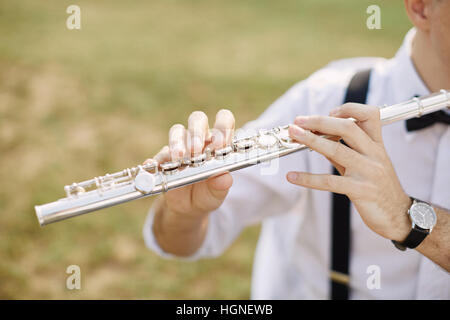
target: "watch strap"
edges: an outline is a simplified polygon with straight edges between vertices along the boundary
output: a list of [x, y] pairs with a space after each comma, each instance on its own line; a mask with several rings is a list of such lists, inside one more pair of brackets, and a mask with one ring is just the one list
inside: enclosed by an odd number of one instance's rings
[[414, 226], [414, 227], [403, 242], [400, 242], [393, 240], [392, 241], [395, 246], [396, 247], [401, 250], [404, 251], [408, 248], [413, 249], [417, 247], [426, 237], [429, 233], [430, 233], [428, 229], [424, 229], [417, 226]]

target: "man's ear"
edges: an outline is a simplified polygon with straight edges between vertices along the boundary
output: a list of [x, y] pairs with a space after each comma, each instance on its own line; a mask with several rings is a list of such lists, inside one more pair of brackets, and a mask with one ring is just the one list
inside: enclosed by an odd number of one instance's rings
[[436, 0], [404, 0], [405, 5], [408, 16], [411, 21], [415, 27], [423, 31], [429, 31], [431, 23], [431, 17], [433, 1]]

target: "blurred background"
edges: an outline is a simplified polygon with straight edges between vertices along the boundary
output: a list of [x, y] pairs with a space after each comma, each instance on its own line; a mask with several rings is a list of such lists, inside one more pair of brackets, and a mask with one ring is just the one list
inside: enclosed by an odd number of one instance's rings
[[[0, 0], [0, 298], [25, 299], [178, 299], [249, 299], [252, 262], [259, 231], [258, 226], [247, 229], [223, 256], [217, 259], [194, 262], [164, 261], [145, 248], [142, 235], [142, 227], [152, 199], [147, 198], [41, 228], [35, 216], [34, 205], [53, 201], [64, 196], [63, 186], [135, 165], [152, 156], [167, 142], [167, 131], [176, 122], [184, 123], [192, 110], [202, 110], [213, 118], [219, 109], [225, 107], [233, 110], [239, 126], [254, 118], [291, 86], [332, 60], [357, 56], [393, 56], [410, 26], [400, 0], [371, 1], [361, 0], [289, 0], [277, 1], [255, 0], [167, 0], [163, 1], [63, 0]], [[73, 264], [81, 266], [82, 290], [66, 290], [66, 268]], [[81, 7], [81, 30], [68, 30], [66, 7], [75, 3]], [[381, 9], [381, 30], [367, 30], [367, 6], [377, 3]]]

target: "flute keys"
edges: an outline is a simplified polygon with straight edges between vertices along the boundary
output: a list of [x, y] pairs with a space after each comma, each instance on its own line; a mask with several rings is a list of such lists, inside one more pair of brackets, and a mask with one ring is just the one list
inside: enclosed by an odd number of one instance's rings
[[232, 153], [233, 149], [231, 146], [228, 146], [223, 148], [215, 150], [214, 153], [215, 157], [218, 159], [223, 159], [227, 156]]
[[273, 135], [267, 134], [261, 134], [258, 138], [258, 144], [261, 148], [268, 149], [272, 148], [273, 147], [277, 144], [277, 139]]
[[182, 165], [189, 166], [192, 164], [192, 159], [190, 157], [186, 157], [182, 159], [181, 162]]
[[293, 141], [289, 135], [289, 134], [288, 130], [284, 129], [283, 129], [281, 130], [280, 130], [279, 134], [279, 138], [284, 142], [291, 143]]
[[279, 140], [280, 145], [286, 148], [297, 148], [300, 144], [294, 140], [289, 136], [288, 127], [279, 127], [279, 132], [275, 134]]
[[64, 189], [65, 190], [68, 197], [72, 196], [76, 196], [82, 194], [86, 192], [86, 190], [82, 187], [75, 183], [73, 183], [73, 184], [69, 186], [65, 186]]
[[243, 140], [237, 141], [235, 144], [236, 150], [240, 152], [243, 152], [251, 150], [255, 145], [255, 141], [254, 141], [250, 139], [245, 139]]
[[289, 133], [288, 128], [280, 128], [280, 130], [278, 134], [277, 135], [280, 140], [280, 142], [284, 147], [291, 148], [298, 146], [299, 144], [289, 136]]
[[180, 163], [180, 162], [175, 161], [177, 162], [167, 162], [160, 165], [161, 168], [164, 173], [168, 174], [172, 174], [176, 172], [178, 172], [177, 171], [181, 164]]
[[192, 166], [196, 167], [202, 164], [206, 161], [207, 155], [204, 153], [197, 156], [192, 157], [191, 160]]
[[146, 194], [150, 193], [153, 189], [155, 185], [155, 179], [154, 175], [144, 170], [140, 170], [135, 179], [135, 186], [136, 190], [137, 190], [145, 194]]
[[194, 166], [194, 167], [198, 166], [202, 164], [208, 159], [208, 155], [205, 153], [189, 158], [185, 158], [182, 160], [182, 164], [186, 166]]
[[147, 171], [152, 171], [152, 172], [156, 170], [157, 170], [158, 166], [158, 164], [156, 160], [152, 160], [152, 161], [143, 165], [142, 164], [142, 169], [146, 170]]

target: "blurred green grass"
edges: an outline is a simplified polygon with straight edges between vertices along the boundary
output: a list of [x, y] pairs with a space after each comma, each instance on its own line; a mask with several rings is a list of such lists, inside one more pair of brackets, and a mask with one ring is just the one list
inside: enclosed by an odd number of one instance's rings
[[[172, 124], [185, 121], [190, 112], [199, 108], [212, 116], [219, 108], [227, 107], [235, 113], [239, 126], [256, 117], [272, 102], [293, 84], [332, 60], [355, 56], [393, 56], [410, 26], [403, 9], [403, 1], [329, 0], [289, 0], [281, 1], [245, 0], [214, 1], [210, 0], [122, 1], [75, 1], [81, 8], [82, 29], [70, 31], [65, 26], [67, 8], [73, 1], [49, 0], [44, 2], [4, 0], [0, 2], [0, 298], [28, 299], [117, 298], [159, 299], [182, 298], [244, 299], [249, 297], [252, 262], [259, 226], [249, 228], [223, 256], [217, 259], [188, 263], [162, 260], [145, 248], [141, 234], [143, 222], [152, 199], [141, 200], [42, 228], [38, 226], [32, 206], [63, 197], [63, 185], [134, 165], [151, 156], [166, 143], [168, 130]], [[72, 264], [80, 265], [82, 274], [82, 291], [70, 291], [65, 288], [66, 268]], [[378, 3], [382, 10], [382, 30], [368, 30], [365, 23], [367, 5]]]

